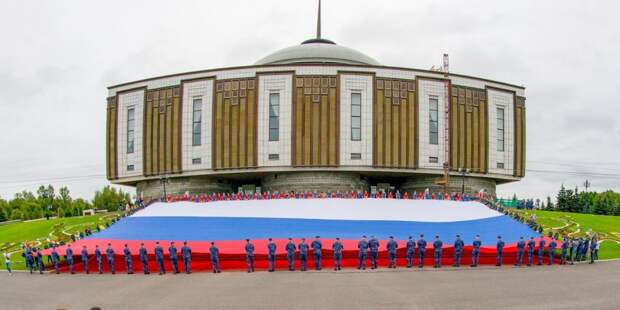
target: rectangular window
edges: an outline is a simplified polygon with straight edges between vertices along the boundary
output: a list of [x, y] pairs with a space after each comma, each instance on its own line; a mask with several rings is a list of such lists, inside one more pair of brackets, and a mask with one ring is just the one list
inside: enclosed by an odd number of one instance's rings
[[192, 146], [201, 146], [201, 139], [202, 117], [202, 98], [193, 98], [193, 105], [192, 128]]
[[127, 153], [129, 154], [134, 153], [135, 139], [135, 108], [132, 107], [127, 110]]
[[279, 101], [280, 97], [280, 93], [271, 93], [269, 96], [269, 141], [279, 141], [279, 111], [280, 103]]
[[505, 135], [504, 131], [505, 121], [504, 108], [502, 107], [498, 107], [497, 110], [497, 151], [503, 152], [504, 151], [505, 141], [504, 142]]
[[438, 122], [439, 115], [438, 112], [438, 97], [434, 96], [430, 96], [429, 99], [429, 144], [438, 145], [438, 131], [439, 133]]
[[362, 154], [360, 153], [351, 153], [351, 160], [361, 160], [362, 158]]
[[268, 159], [271, 160], [279, 160], [279, 154], [268, 154]]
[[128, 165], [127, 167], [127, 171], [133, 171], [135, 170], [135, 166], [133, 165]]
[[361, 141], [361, 93], [352, 93], [351, 96], [351, 140], [356, 141]]
[[201, 160], [201, 158], [193, 158], [192, 160], [192, 164], [194, 165], [198, 165], [202, 163]]
[[504, 163], [500, 162], [497, 162], [497, 168], [500, 169], [504, 169]]
[[438, 157], [429, 157], [429, 163], [438, 163]]

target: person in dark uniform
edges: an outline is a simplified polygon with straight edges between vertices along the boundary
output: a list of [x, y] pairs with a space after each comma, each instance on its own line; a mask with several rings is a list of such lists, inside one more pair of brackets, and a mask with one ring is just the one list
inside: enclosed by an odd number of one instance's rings
[[181, 250], [182, 257], [184, 265], [184, 270], [186, 274], [190, 274], [191, 272], [191, 252], [192, 252], [191, 248], [187, 245], [187, 241], [184, 241]]
[[321, 256], [322, 244], [319, 236], [316, 236], [314, 241], [312, 242], [311, 246], [313, 250], [313, 254], [315, 267], [315, 270], [321, 270], [321, 260], [322, 254]]
[[533, 257], [536, 243], [534, 239], [534, 237], [531, 237], [527, 244], [528, 250], [528, 266], [532, 266], [533, 262]]
[[378, 240], [373, 236], [372, 235], [368, 243], [368, 245], [370, 250], [371, 268], [372, 269], [376, 269], [377, 267], [377, 263], [378, 255], [380, 244]]
[[247, 264], [247, 273], [254, 272], [254, 246], [250, 241], [250, 239], [246, 239], [246, 243], [245, 247]]
[[154, 251], [158, 267], [159, 275], [162, 275], [166, 273], [165, 269], [164, 260], [164, 251], [162, 247], [160, 245], [158, 240], [156, 244]]
[[560, 264], [562, 265], [566, 264], [567, 259], [567, 251], [569, 246], [569, 242], [567, 236], [565, 235], [564, 234], [562, 238], [561, 251], [561, 259]]
[[84, 272], [87, 274], [89, 274], [88, 254], [88, 253], [86, 244], [84, 245], [81, 251], [81, 258]]
[[125, 259], [126, 270], [127, 274], [134, 274], [133, 269], [132, 254], [126, 243], [124, 246], [123, 252]]
[[294, 264], [294, 260], [296, 247], [292, 239], [293, 238], [288, 238], [288, 242], [286, 245], [285, 249], [287, 253], [288, 268], [290, 272], [295, 270]]
[[43, 262], [43, 257], [42, 253], [40, 249], [36, 249], [37, 264], [38, 270], [40, 274], [43, 274], [44, 269]]
[[592, 237], [592, 238], [590, 246], [590, 264], [592, 264], [596, 261], [594, 260], [598, 260], [598, 238], [596, 234], [595, 233]]
[[477, 267], [479, 262], [479, 258], [480, 252], [481, 242], [479, 234], [478, 236], [477, 234], [472, 244], [473, 247], [472, 252], [472, 262], [471, 267]]
[[413, 265], [413, 259], [415, 251], [416, 244], [412, 237], [413, 236], [409, 236], [406, 246], [407, 248], [407, 268], [411, 268]]
[[541, 236], [538, 243], [538, 256], [537, 265], [542, 265], [544, 252], [546, 242], [544, 238], [544, 237]]
[[301, 238], [300, 244], [298, 246], [299, 251], [300, 267], [301, 271], [306, 271], [307, 269], [307, 265], [308, 245], [305, 241], [305, 238]]
[[147, 250], [144, 246], [144, 243], [141, 243], [141, 245], [139, 251], [140, 260], [142, 265], [143, 272], [146, 276], [146, 274], [150, 274], [148, 266], [148, 254]]
[[34, 260], [32, 252], [32, 249], [28, 246], [27, 245], [24, 251], [24, 255], [25, 261], [27, 268], [31, 274], [33, 273], [34, 265]]
[[583, 240], [580, 236], [577, 240], [577, 245], [575, 253], [575, 258], [574, 260], [578, 262], [581, 261], [581, 255], [583, 247]]
[[110, 270], [112, 274], [115, 274], [114, 257], [114, 253], [115, 255], [113, 248], [112, 248], [110, 243], [108, 243], [106, 251], [106, 256], [109, 266]]
[[587, 257], [587, 255], [590, 245], [590, 239], [589, 232], [585, 239], [583, 245], [581, 255], [581, 261], [585, 261]]
[[454, 244], [454, 258], [453, 267], [460, 267], [461, 263], [462, 251], [464, 246], [464, 242], [461, 238], [457, 233], [456, 238]]
[[213, 272], [214, 273], [219, 273], [221, 272], [219, 264], [219, 249], [216, 247], [214, 242], [211, 242], [211, 245], [209, 250], [210, 252], [210, 256]]
[[389, 260], [389, 264], [388, 268], [396, 268], [396, 264], [397, 254], [398, 243], [395, 241], [393, 236], [390, 236], [386, 248], [388, 252]]
[[525, 245], [526, 245], [524, 240], [523, 236], [521, 236], [519, 241], [517, 244], [517, 257], [515, 262], [515, 266], [521, 266], [524, 253]]
[[418, 238], [417, 244], [419, 256], [419, 263], [418, 267], [421, 268], [423, 268], [424, 264], [424, 260], [427, 242], [425, 241], [424, 236], [425, 235], [421, 234], [419, 240]]
[[57, 274], [59, 274], [59, 265], [58, 267], [59, 261], [59, 256], [56, 250], [56, 249], [55, 245], [52, 249], [51, 258], [52, 256], [52, 262], [54, 266], [55, 272]]
[[549, 260], [548, 265], [553, 265], [553, 261], [555, 256], [555, 252], [557, 245], [556, 239], [552, 237], [552, 238], [549, 245]]
[[177, 274], [179, 273], [178, 264], [178, 252], [174, 241], [171, 241], [168, 249], [169, 253], [169, 258], [171, 262], [173, 274]]
[[575, 238], [573, 237], [574, 238], [570, 238], [569, 247], [568, 246], [569, 252], [568, 258], [570, 261], [572, 266], [574, 259], [573, 253], [576, 251], [577, 245]]
[[366, 268], [366, 257], [369, 245], [367, 239], [366, 241], [366, 236], [363, 236], [361, 240], [358, 243], [358, 263], [357, 270], [361, 269], [365, 270]]
[[66, 249], [66, 257], [69, 268], [71, 274], [74, 274], [74, 264], [73, 251], [71, 247], [71, 244], [69, 244]]
[[503, 242], [501, 235], [496, 238], [498, 239], [496, 245], [496, 253], [497, 257], [496, 266], [500, 266], [502, 265], [503, 251], [505, 244], [504, 240]]
[[99, 274], [102, 274], [103, 272], [103, 266], [102, 253], [99, 247], [99, 245], [96, 245], [95, 248], [95, 256], [98, 270]]
[[342, 256], [343, 245], [342, 244], [339, 237], [338, 239], [338, 236], [332, 246], [333, 253], [334, 257], [334, 270], [336, 271], [341, 270]]
[[440, 268], [441, 266], [441, 256], [443, 243], [440, 239], [438, 235], [437, 234], [434, 243], [433, 241], [434, 257], [434, 268]]
[[269, 241], [267, 246], [268, 250], [268, 259], [269, 267], [268, 271], [270, 272], [274, 272], [275, 271], [275, 267], [276, 251], [277, 247], [275, 243], [272, 240], [272, 238], [268, 238]]

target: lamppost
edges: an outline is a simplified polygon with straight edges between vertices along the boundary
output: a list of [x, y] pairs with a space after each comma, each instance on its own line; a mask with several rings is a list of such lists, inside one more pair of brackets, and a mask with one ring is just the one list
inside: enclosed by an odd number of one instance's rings
[[169, 179], [167, 175], [163, 175], [160, 179], [160, 183], [162, 184], [163, 188], [164, 199], [166, 199], [167, 195], [166, 190], [166, 184], [169, 183]]
[[465, 179], [466, 175], [470, 173], [470, 169], [463, 168], [459, 168], [458, 171], [461, 174], [462, 178], [462, 190], [461, 194], [462, 196], [464, 195], [465, 187]]

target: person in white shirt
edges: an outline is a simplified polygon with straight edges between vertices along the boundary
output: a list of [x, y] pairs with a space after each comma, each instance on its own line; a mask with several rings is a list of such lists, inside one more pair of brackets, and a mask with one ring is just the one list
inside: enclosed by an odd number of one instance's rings
[[8, 272], [9, 275], [12, 275], [11, 265], [10, 256], [9, 254], [5, 252], [3, 256], [4, 256], [6, 268]]

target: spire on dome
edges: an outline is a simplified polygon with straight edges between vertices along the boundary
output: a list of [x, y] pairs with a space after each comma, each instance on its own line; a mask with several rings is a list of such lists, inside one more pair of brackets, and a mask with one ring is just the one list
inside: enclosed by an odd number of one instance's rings
[[323, 39], [321, 35], [321, 0], [318, 1], [318, 6], [317, 23], [316, 38], [306, 40], [306, 41], [302, 42], [302, 44], [317, 43], [331, 44], [335, 44], [336, 43], [332, 41], [327, 39]]

